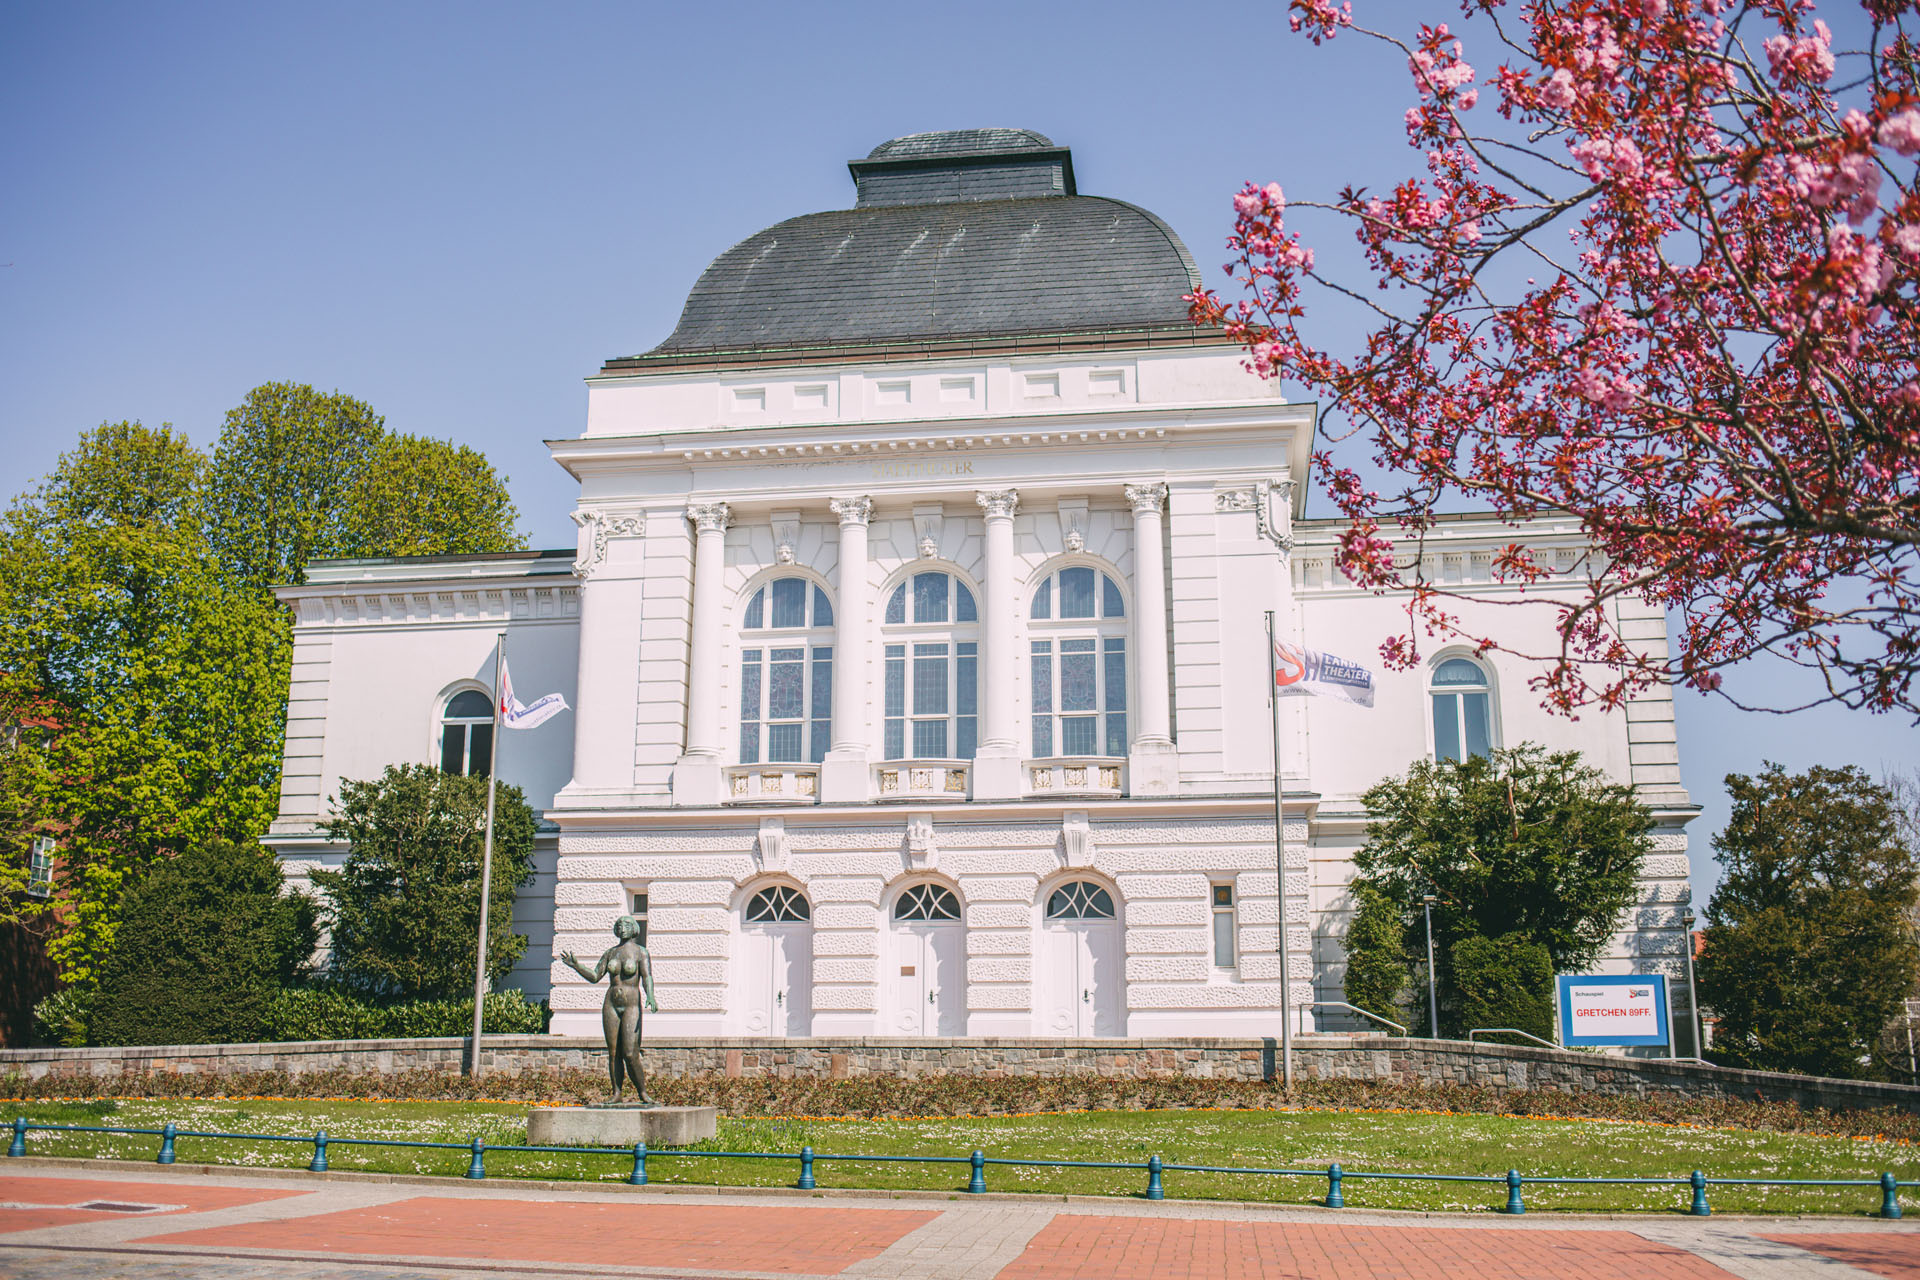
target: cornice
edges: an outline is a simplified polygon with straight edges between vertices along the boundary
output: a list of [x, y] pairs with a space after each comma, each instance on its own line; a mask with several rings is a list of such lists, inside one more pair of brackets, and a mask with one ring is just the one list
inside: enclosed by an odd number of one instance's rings
[[467, 579], [372, 583], [348, 583], [282, 589], [279, 597], [294, 610], [297, 627], [464, 625], [480, 623], [577, 622], [579, 614], [579, 587], [571, 574], [558, 581], [482, 582]]

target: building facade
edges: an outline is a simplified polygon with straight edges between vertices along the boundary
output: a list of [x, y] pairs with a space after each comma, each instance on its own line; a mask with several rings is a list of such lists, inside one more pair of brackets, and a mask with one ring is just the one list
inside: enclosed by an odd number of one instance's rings
[[[1275, 1034], [1285, 978], [1299, 1029], [1350, 1025], [1315, 1001], [1340, 1001], [1352, 855], [1365, 836], [1360, 793], [1413, 761], [1532, 741], [1577, 750], [1640, 790], [1662, 821], [1640, 904], [1613, 943], [1609, 968], [1679, 970], [1688, 869], [1671, 700], [1664, 692], [1571, 722], [1540, 711], [1518, 660], [1443, 647], [1415, 671], [1382, 673], [1374, 709], [1285, 699], [1278, 715], [1285, 837], [1277, 853], [1265, 614], [1285, 637], [1366, 661], [1404, 606], [1346, 583], [1333, 565], [1335, 525], [1302, 519], [1314, 407], [1282, 402], [1221, 335], [1192, 328], [1184, 299], [1200, 279], [1178, 238], [1143, 209], [1077, 193], [1070, 153], [1034, 133], [982, 130], [894, 139], [852, 165], [856, 207], [781, 222], [721, 255], [698, 281], [674, 334], [648, 354], [608, 361], [590, 381], [585, 432], [549, 446], [581, 487], [572, 552], [316, 564], [306, 585], [282, 592], [297, 617], [283, 809], [271, 839], [293, 873], [343, 856], [317, 835], [335, 787], [407, 759], [471, 768], [499, 631], [523, 690], [565, 692], [574, 712], [500, 742], [499, 769], [542, 813], [536, 877], [515, 908], [532, 944], [513, 983], [552, 1001], [555, 1033], [597, 1034], [599, 994], [554, 960], [561, 950], [597, 955], [619, 914], [643, 917], [661, 1006], [648, 1035], [1154, 1036]], [[1428, 540], [1433, 575], [1463, 590], [1466, 623], [1544, 650], [1552, 621], [1491, 574], [1511, 527], [1463, 517]], [[1542, 520], [1521, 536], [1570, 567], [1585, 549], [1574, 525]], [[1652, 607], [1621, 620], [1640, 644], [1665, 645], [1664, 617]]]

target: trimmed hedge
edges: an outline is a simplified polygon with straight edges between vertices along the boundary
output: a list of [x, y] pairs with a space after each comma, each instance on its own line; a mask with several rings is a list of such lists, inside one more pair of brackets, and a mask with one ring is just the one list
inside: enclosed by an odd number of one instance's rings
[[[376, 1005], [333, 987], [283, 990], [266, 1011], [267, 1038], [272, 1041], [310, 1041], [417, 1038], [467, 1035], [471, 1033], [472, 1005], [470, 1000], [417, 1001], [387, 1006]], [[487, 1034], [538, 1034], [545, 1031], [549, 1013], [544, 1003], [533, 1003], [518, 989], [487, 993], [483, 1003], [483, 1032]]]

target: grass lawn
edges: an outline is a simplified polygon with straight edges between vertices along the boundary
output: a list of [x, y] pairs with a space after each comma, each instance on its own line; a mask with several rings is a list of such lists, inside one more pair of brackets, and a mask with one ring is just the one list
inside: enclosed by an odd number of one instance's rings
[[[948, 1119], [836, 1120], [721, 1118], [718, 1138], [701, 1149], [851, 1155], [966, 1155], [977, 1147], [989, 1157], [1144, 1162], [1155, 1153], [1168, 1163], [1321, 1169], [1337, 1160], [1349, 1174], [1344, 1191], [1348, 1207], [1487, 1210], [1504, 1203], [1504, 1188], [1483, 1184], [1370, 1181], [1350, 1176], [1363, 1171], [1502, 1175], [1510, 1167], [1532, 1176], [1684, 1178], [1695, 1167], [1714, 1177], [1875, 1179], [1886, 1169], [1902, 1180], [1920, 1180], [1920, 1148], [1898, 1141], [1588, 1120], [1552, 1120], [1493, 1115], [1311, 1111], [1163, 1110]], [[309, 1136], [323, 1127], [334, 1140], [354, 1137], [525, 1144], [525, 1104], [300, 1100], [175, 1100], [0, 1103], [0, 1118], [157, 1129], [170, 1120], [182, 1129]], [[1715, 1212], [1870, 1214], [1879, 1208], [1878, 1190], [1866, 1188], [1709, 1187]], [[1688, 1203], [1685, 1187], [1529, 1185], [1524, 1190], [1529, 1210], [1616, 1210], [1674, 1213]], [[1169, 1198], [1307, 1202], [1325, 1196], [1326, 1179], [1169, 1172], [1164, 1183]], [[988, 1190], [1134, 1196], [1146, 1187], [1144, 1171], [987, 1166]], [[648, 1163], [652, 1182], [774, 1186], [794, 1184], [799, 1162], [700, 1158], [655, 1151]], [[965, 1165], [893, 1165], [819, 1160], [814, 1170], [818, 1186], [962, 1192], [969, 1174]], [[631, 1156], [613, 1152], [604, 1157], [488, 1153], [488, 1175], [618, 1182], [627, 1177]], [[458, 1175], [468, 1168], [464, 1152], [329, 1146], [332, 1169]], [[179, 1161], [305, 1169], [312, 1146], [254, 1141], [180, 1138]], [[152, 1137], [32, 1132], [29, 1154], [152, 1161], [160, 1142]], [[1907, 1191], [1902, 1202], [1912, 1212], [1920, 1198]]]

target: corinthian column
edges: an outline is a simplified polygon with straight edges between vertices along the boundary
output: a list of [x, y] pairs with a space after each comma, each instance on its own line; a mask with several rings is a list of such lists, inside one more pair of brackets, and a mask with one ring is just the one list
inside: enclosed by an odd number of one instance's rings
[[1124, 486], [1134, 523], [1135, 660], [1138, 697], [1134, 714], [1128, 784], [1131, 794], [1170, 794], [1178, 789], [1178, 765], [1169, 725], [1169, 673], [1162, 508], [1168, 490], [1165, 482]]
[[687, 736], [684, 751], [674, 770], [674, 801], [676, 805], [717, 805], [723, 800], [720, 770], [720, 694], [721, 613], [724, 606], [724, 536], [729, 514], [726, 503], [691, 504], [686, 511], [696, 530], [691, 637], [689, 663]]
[[831, 746], [822, 766], [821, 799], [826, 802], [864, 802], [869, 794], [868, 649], [869, 617], [868, 578], [868, 537], [872, 498], [864, 496], [830, 499], [829, 506], [840, 521], [836, 581]]
[[1019, 747], [1015, 713], [1014, 592], [1013, 521], [1018, 502], [1016, 490], [980, 491], [975, 497], [985, 516], [985, 575], [981, 618], [983, 659], [979, 690], [982, 731], [974, 769], [973, 794], [976, 799], [1014, 799], [1022, 794]]

